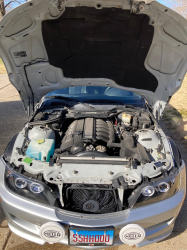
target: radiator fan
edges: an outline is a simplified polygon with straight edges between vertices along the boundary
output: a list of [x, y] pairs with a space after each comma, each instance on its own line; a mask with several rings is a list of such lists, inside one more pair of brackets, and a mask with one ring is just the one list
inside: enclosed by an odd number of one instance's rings
[[70, 205], [73, 211], [83, 212], [88, 213], [94, 213], [101, 214], [114, 212], [116, 211], [117, 203], [115, 197], [115, 191], [110, 189], [107, 190], [106, 186], [102, 185], [72, 185], [70, 191], [69, 189], [70, 194], [69, 192]]

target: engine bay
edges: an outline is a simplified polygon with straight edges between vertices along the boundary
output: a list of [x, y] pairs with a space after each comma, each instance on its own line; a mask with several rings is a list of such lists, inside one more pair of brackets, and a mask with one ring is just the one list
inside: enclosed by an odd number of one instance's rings
[[[64, 109], [60, 110], [38, 111], [31, 120], [19, 134], [16, 140], [10, 161], [16, 169], [19, 168], [22, 173], [43, 181], [51, 188], [51, 192], [55, 192], [60, 207], [67, 210], [82, 213], [110, 213], [126, 209], [129, 205], [128, 199], [134, 190], [147, 179], [159, 178], [164, 172], [172, 169], [173, 163], [168, 142], [163, 132], [159, 127], [154, 118], [148, 110], [125, 108], [127, 109], [103, 112], [93, 112], [89, 111], [79, 112], [72, 110]], [[22, 148], [17, 146], [22, 144]]]
[[[88, 156], [93, 157], [115, 157], [119, 156], [123, 158], [127, 158], [138, 162], [139, 163], [147, 163], [151, 161], [150, 157], [154, 158], [155, 157], [153, 152], [148, 152], [149, 144], [156, 147], [161, 143], [156, 131], [154, 131], [154, 123], [148, 113], [138, 113], [131, 114], [123, 112], [120, 112], [116, 115], [111, 114], [111, 118], [97, 118], [91, 117], [75, 119], [70, 118], [64, 119], [62, 124], [52, 124], [44, 126], [38, 125], [30, 128], [28, 132], [28, 137], [30, 141], [27, 150], [26, 155], [30, 154], [31, 159], [35, 157], [35, 152], [30, 153], [29, 147], [31, 142], [42, 139], [46, 140], [50, 139], [55, 141], [55, 149], [54, 156], [71, 156], [84, 157]], [[45, 156], [48, 160], [44, 159], [41, 161], [49, 161], [49, 158]], [[49, 155], [52, 159], [53, 154]], [[158, 158], [162, 158], [161, 154]]]

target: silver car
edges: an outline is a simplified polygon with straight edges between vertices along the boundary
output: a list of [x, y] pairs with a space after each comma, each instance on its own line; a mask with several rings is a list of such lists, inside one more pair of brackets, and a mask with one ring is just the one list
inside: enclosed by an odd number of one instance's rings
[[187, 21], [177, 13], [152, 0], [139, 1], [83, 0], [33, 0], [21, 5], [10, 12], [0, 21], [0, 54], [6, 67], [10, 82], [18, 91], [29, 118], [23, 129], [11, 140], [0, 160], [0, 199], [10, 228], [13, 232], [26, 239], [42, 245], [46, 243], [59, 243], [86, 249], [99, 249], [122, 244], [134, 245], [141, 247], [164, 239], [172, 232], [176, 218], [182, 206], [186, 192], [186, 175], [185, 164], [174, 141], [165, 135], [159, 124], [165, 108], [172, 95], [180, 88], [187, 69]]

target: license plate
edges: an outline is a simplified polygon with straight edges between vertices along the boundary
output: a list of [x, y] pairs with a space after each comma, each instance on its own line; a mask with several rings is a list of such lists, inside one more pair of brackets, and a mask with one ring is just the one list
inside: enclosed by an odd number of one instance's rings
[[88, 229], [76, 227], [70, 227], [69, 230], [69, 245], [78, 246], [111, 246], [113, 245], [114, 237], [114, 228], [112, 227], [108, 227], [104, 229]]

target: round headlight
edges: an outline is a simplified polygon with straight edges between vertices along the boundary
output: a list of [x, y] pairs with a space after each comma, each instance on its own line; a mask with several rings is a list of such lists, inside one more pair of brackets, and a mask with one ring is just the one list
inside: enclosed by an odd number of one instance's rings
[[30, 187], [30, 189], [33, 193], [37, 193], [38, 194], [42, 192], [43, 192], [44, 189], [43, 186], [37, 183], [32, 183]]
[[163, 192], [161, 193], [166, 192], [170, 189], [170, 186], [167, 182], [163, 182], [159, 184], [158, 187], [159, 192]]
[[155, 192], [155, 188], [152, 186], [147, 186], [142, 189], [142, 193], [144, 196], [148, 196], [148, 197], [152, 196]]
[[21, 188], [22, 189], [26, 187], [27, 185], [27, 184], [26, 180], [25, 180], [21, 178], [17, 178], [15, 181], [15, 185], [17, 188]]

